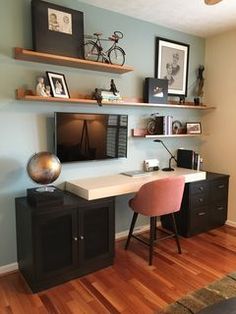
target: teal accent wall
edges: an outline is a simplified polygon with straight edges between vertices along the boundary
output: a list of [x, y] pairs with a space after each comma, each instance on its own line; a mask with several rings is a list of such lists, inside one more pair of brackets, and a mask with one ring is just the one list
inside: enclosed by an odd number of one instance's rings
[[[153, 108], [137, 108], [113, 106], [100, 107], [88, 105], [77, 105], [35, 102], [24, 102], [15, 100], [15, 90], [21, 86], [32, 90], [35, 86], [36, 77], [48, 70], [65, 74], [70, 91], [88, 94], [96, 87], [109, 88], [111, 78], [115, 79], [116, 85], [123, 96], [142, 96], [142, 90], [144, 77], [154, 77], [155, 49], [155, 37], [159, 36], [190, 44], [189, 86], [196, 80], [196, 70], [199, 65], [204, 63], [205, 42], [203, 39], [122, 15], [77, 2], [76, 0], [59, 0], [51, 2], [67, 6], [84, 12], [85, 33], [90, 34], [96, 31], [103, 32], [105, 36], [111, 35], [114, 30], [121, 30], [124, 34], [124, 39], [120, 42], [127, 54], [127, 63], [135, 68], [135, 71], [121, 76], [108, 73], [103, 73], [43, 64], [18, 61], [13, 58], [13, 47], [32, 48], [30, 0], [1, 0], [0, 5], [0, 266], [15, 262], [16, 258], [15, 214], [14, 201], [15, 197], [24, 196], [27, 188], [36, 186], [28, 177], [25, 170], [28, 159], [33, 153], [45, 150], [52, 150], [52, 128], [53, 113], [56, 111], [116, 113], [129, 114], [129, 131], [128, 158], [124, 159], [94, 162], [83, 162], [63, 165], [61, 174], [55, 185], [63, 186], [64, 180], [113, 174], [128, 170], [140, 169], [144, 159], [153, 158], [159, 158], [162, 167], [167, 164], [169, 156], [160, 144], [155, 143], [151, 140], [131, 138], [131, 129], [137, 127], [144, 127], [147, 119], [151, 113], [158, 112]], [[127, 206], [127, 202], [131, 195], [127, 195], [116, 198], [116, 232], [127, 231], [130, 221], [131, 213]], [[173, 152], [180, 147], [198, 150], [201, 143], [199, 139], [166, 139], [165, 143]], [[183, 121], [198, 121], [201, 114], [190, 110], [171, 110], [157, 109], [160, 114], [172, 114], [174, 118]], [[140, 220], [138, 224], [145, 224], [147, 220]]]

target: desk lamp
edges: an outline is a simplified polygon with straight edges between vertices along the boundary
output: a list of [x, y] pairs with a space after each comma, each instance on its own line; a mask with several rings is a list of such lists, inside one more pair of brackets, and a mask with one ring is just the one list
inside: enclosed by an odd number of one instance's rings
[[175, 157], [166, 146], [163, 142], [164, 141], [156, 139], [155, 141], [154, 139], [154, 142], [161, 143], [168, 152], [170, 155], [171, 156], [169, 160], [169, 167], [161, 169], [163, 170], [161, 171], [174, 171], [174, 168], [171, 168], [171, 162], [173, 158], [177, 163], [177, 161]]

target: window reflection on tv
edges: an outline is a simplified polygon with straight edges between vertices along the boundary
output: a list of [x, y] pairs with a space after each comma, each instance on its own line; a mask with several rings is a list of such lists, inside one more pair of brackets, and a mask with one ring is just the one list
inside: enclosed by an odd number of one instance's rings
[[128, 117], [127, 115], [105, 114], [70, 113], [65, 113], [57, 112], [55, 115], [55, 153], [62, 163], [80, 161], [99, 160], [117, 158], [127, 157], [127, 137]]

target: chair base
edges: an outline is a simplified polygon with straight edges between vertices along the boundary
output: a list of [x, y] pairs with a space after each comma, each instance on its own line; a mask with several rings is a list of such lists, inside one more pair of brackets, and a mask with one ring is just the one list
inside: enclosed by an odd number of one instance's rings
[[178, 253], [180, 254], [182, 253], [178, 235], [177, 230], [177, 228], [174, 213], [170, 214], [172, 218], [174, 233], [164, 232], [166, 231], [162, 230], [163, 232], [170, 234], [169, 235], [165, 237], [157, 238], [156, 232], [157, 228], [156, 226], [157, 218], [158, 217], [150, 217], [150, 229], [149, 242], [147, 242], [138, 237], [132, 234], [138, 217], [138, 213], [134, 212], [130, 227], [130, 228], [127, 240], [125, 246], [125, 250], [127, 250], [129, 246], [131, 238], [132, 237], [149, 246], [149, 265], [152, 265], [154, 246], [154, 242], [157, 240], [163, 240], [168, 238], [175, 237]]

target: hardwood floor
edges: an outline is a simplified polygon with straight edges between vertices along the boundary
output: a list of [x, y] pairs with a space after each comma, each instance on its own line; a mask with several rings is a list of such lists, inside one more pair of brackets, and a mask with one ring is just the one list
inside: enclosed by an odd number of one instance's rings
[[178, 254], [174, 239], [165, 240], [156, 245], [153, 261], [153, 266], [148, 266], [148, 248], [132, 238], [129, 250], [124, 251], [124, 241], [116, 242], [116, 257], [114, 266], [102, 270], [37, 294], [31, 294], [22, 278], [18, 272], [10, 274], [0, 278], [0, 313], [17, 313], [21, 314], [50, 313], [54, 314], [61, 313], [65, 314], [70, 313], [136, 313], [156, 313], [163, 307], [190, 292], [204, 286], [227, 273], [236, 270], [236, 228], [224, 226], [218, 229], [187, 239], [181, 238], [182, 255]]

